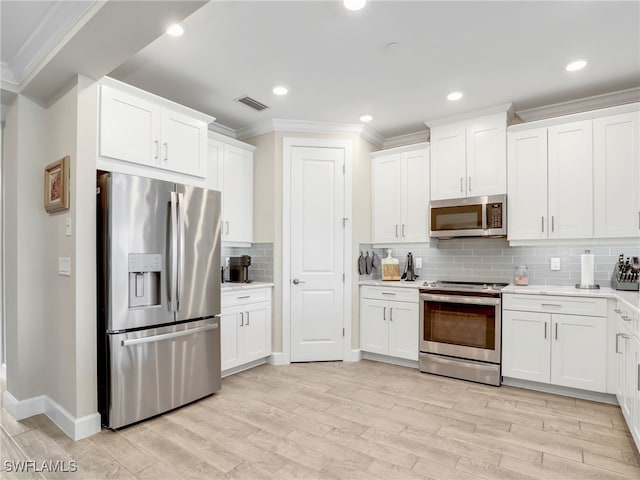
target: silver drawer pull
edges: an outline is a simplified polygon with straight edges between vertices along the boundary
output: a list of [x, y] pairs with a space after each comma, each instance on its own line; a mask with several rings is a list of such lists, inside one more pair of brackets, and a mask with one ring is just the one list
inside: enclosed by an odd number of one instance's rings
[[245, 299], [250, 298], [250, 295], [245, 295], [247, 296], [238, 296], [237, 299]]
[[540, 305], [543, 307], [548, 307], [561, 308], [562, 306], [558, 304], [550, 304], [544, 303]]
[[622, 313], [622, 310], [619, 308], [615, 308], [614, 311], [615, 313], [620, 314]]
[[394, 296], [397, 294], [393, 292], [381, 292], [383, 296], [384, 295], [390, 295]]

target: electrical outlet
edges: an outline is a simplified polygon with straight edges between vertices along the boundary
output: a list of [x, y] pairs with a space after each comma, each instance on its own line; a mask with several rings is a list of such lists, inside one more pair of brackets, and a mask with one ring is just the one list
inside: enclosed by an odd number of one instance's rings
[[421, 269], [422, 267], [422, 258], [420, 257], [418, 257], [414, 259], [415, 266], [417, 269]]
[[225, 260], [225, 267], [229, 267], [230, 261], [230, 257], [226, 257]]
[[559, 271], [560, 269], [560, 258], [554, 257], [552, 259], [551, 257], [550, 268], [553, 271]]

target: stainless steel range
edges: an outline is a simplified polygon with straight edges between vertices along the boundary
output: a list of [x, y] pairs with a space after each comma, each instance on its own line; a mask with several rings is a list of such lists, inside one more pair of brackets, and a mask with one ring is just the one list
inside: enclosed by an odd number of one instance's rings
[[448, 282], [426, 282], [420, 290], [420, 371], [499, 386], [501, 381], [501, 290], [508, 283]]

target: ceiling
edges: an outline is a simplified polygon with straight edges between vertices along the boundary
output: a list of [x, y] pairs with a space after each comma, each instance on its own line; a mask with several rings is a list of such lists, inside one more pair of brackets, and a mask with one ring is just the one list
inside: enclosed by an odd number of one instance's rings
[[[181, 21], [186, 33], [181, 38], [162, 35], [117, 66], [109, 75], [215, 117], [217, 123], [236, 131], [273, 119], [290, 119], [355, 124], [365, 112], [374, 116], [369, 125], [385, 139], [425, 130], [425, 121], [512, 102], [517, 111], [611, 92], [640, 88], [640, 1], [587, 1], [496, 1], [372, 1], [360, 12], [348, 12], [339, 1], [211, 1]], [[233, 100], [245, 94], [271, 107], [259, 113]], [[582, 57], [590, 62], [584, 70], [571, 73], [564, 70], [566, 63]], [[280, 98], [270, 91], [275, 84], [285, 84], [291, 93]], [[446, 100], [446, 94], [454, 90], [464, 91], [464, 97], [456, 103]], [[2, 18], [2, 61], [5, 62], [5, 22]], [[20, 33], [12, 28], [11, 41]]]

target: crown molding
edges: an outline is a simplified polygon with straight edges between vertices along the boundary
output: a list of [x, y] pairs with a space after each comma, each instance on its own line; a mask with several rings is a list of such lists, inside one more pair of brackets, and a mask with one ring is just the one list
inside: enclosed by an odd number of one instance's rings
[[257, 147], [253, 145], [240, 141], [233, 137], [217, 132], [209, 130], [208, 133], [208, 139], [211, 141], [217, 141], [222, 142], [226, 144], [231, 145], [251, 151], [255, 151]]
[[381, 148], [384, 143], [384, 138], [372, 128], [362, 124], [354, 124], [323, 122], [317, 121], [279, 119], [270, 119], [245, 127], [239, 129], [235, 131], [236, 137], [241, 140], [273, 132], [307, 133], [324, 134], [335, 134], [358, 135], [375, 146]]
[[227, 137], [237, 138], [236, 130], [216, 122], [213, 122], [208, 125], [208, 131], [218, 133]]
[[554, 117], [561, 116], [603, 108], [631, 103], [640, 102], [640, 87], [593, 96], [549, 105], [516, 111], [516, 113], [523, 121], [528, 122]]
[[436, 126], [461, 122], [485, 116], [502, 113], [506, 113], [507, 117], [507, 124], [509, 124], [515, 115], [512, 103], [503, 104], [494, 106], [471, 112], [428, 120], [423, 123], [430, 128]]
[[384, 139], [383, 149], [387, 149], [410, 145], [419, 143], [428, 142], [430, 138], [430, 130], [424, 130], [417, 132], [391, 137]]
[[372, 158], [392, 154], [408, 152], [413, 152], [417, 150], [422, 149], [426, 150], [429, 146], [428, 142], [423, 141], [407, 145], [400, 146], [382, 149], [382, 150], [375, 151], [370, 154]]
[[83, 17], [94, 7], [96, 0], [88, 0], [80, 2], [66, 2], [62, 1], [52, 3], [43, 19], [18, 51], [13, 58], [8, 60], [6, 64], [3, 64], [0, 73], [0, 80], [13, 84], [19, 85], [28, 77], [74, 26]]

